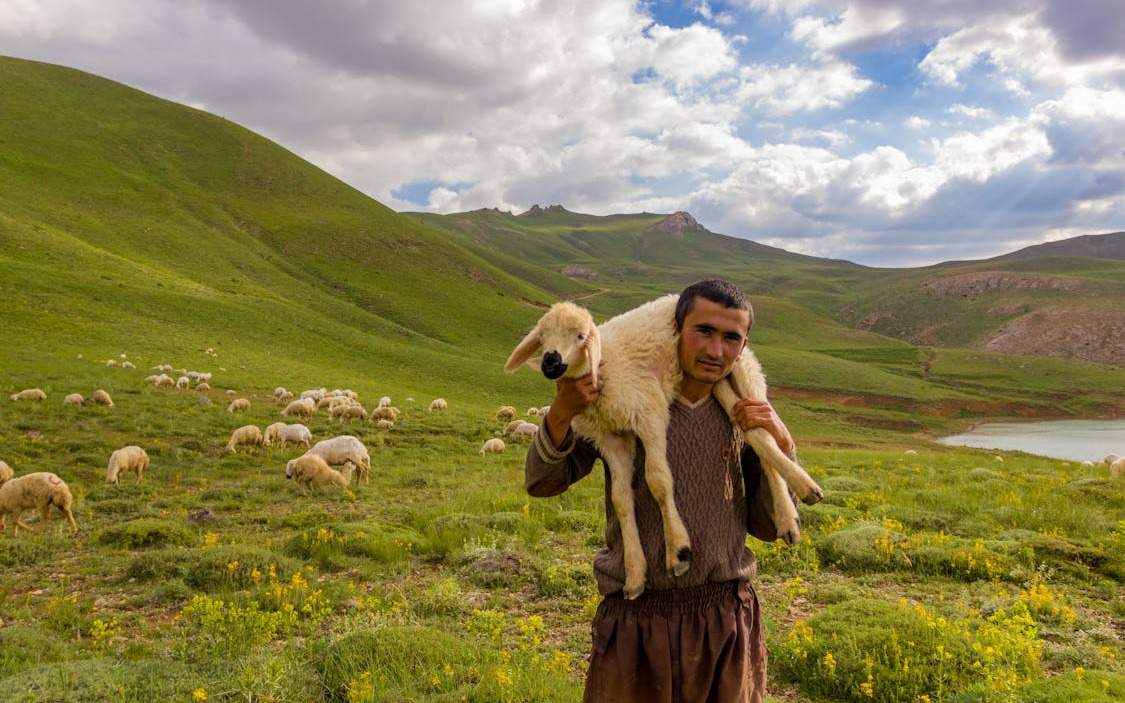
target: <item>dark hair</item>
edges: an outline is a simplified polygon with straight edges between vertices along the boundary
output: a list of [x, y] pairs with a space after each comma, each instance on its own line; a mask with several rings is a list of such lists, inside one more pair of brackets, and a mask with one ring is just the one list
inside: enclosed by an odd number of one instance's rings
[[722, 305], [727, 308], [733, 308], [749, 311], [751, 327], [754, 320], [753, 309], [740, 288], [726, 280], [720, 279], [709, 279], [695, 283], [683, 290], [676, 305], [675, 316], [676, 331], [681, 333], [684, 321], [693, 309], [697, 296]]

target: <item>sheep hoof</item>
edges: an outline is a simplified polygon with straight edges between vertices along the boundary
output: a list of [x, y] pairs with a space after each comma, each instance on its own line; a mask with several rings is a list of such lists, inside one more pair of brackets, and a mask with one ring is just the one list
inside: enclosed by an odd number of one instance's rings
[[789, 545], [796, 545], [801, 539], [800, 529], [795, 526], [780, 533], [779, 537]]
[[669, 555], [668, 572], [674, 576], [681, 576], [689, 570], [691, 565], [692, 553], [691, 547], [685, 545], [676, 551], [675, 555]]
[[644, 592], [644, 585], [642, 584], [638, 586], [631, 586], [627, 583], [623, 589], [623, 595], [626, 600], [635, 600]]
[[802, 502], [809, 505], [815, 504], [821, 501], [824, 496], [824, 492], [819, 486], [814, 483], [810, 487], [808, 492], [801, 497]]

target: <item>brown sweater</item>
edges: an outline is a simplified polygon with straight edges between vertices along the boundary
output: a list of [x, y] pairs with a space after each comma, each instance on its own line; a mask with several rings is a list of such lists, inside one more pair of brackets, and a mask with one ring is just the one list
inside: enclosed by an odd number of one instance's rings
[[[675, 486], [675, 500], [691, 540], [693, 558], [690, 570], [680, 578], [669, 575], [664, 568], [663, 526], [659, 509], [644, 480], [644, 450], [639, 441], [633, 482], [638, 530], [648, 566], [646, 588], [652, 590], [693, 587], [710, 581], [753, 580], [758, 566], [753, 553], [745, 544], [748, 508], [750, 533], [763, 542], [778, 539], [770, 510], [770, 487], [762, 476], [759, 458], [747, 444], [742, 451], [741, 465], [733, 450], [733, 427], [729, 417], [712, 395], [693, 406], [680, 397], [671, 405], [667, 456]], [[543, 429], [529, 449], [525, 465], [525, 486], [530, 495], [540, 497], [557, 495], [591, 472], [600, 455], [589, 439], [577, 439], [570, 429], [559, 450], [553, 446], [547, 432]], [[595, 555], [594, 570], [600, 592], [604, 595], [620, 591], [625, 583], [621, 532], [610, 499], [610, 471], [605, 467], [606, 546]], [[747, 502], [743, 477], [753, 492]]]

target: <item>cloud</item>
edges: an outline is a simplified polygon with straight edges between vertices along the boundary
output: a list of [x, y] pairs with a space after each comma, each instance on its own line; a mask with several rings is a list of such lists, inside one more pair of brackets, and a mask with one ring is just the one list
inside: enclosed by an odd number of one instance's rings
[[855, 66], [834, 60], [828, 60], [805, 66], [793, 64], [782, 66], [752, 65], [744, 67], [741, 72], [742, 84], [737, 93], [740, 99], [763, 111], [773, 114], [784, 115], [796, 112], [838, 107], [870, 88], [874, 82], [860, 76]]

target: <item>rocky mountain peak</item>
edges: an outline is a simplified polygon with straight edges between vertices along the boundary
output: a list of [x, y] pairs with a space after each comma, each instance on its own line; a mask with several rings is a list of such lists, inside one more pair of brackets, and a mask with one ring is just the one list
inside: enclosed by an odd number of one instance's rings
[[681, 235], [686, 231], [705, 231], [704, 227], [698, 223], [692, 215], [683, 211], [677, 211], [654, 224], [651, 229], [659, 230], [674, 235]]
[[563, 214], [570, 212], [560, 204], [549, 205], [545, 209], [538, 204], [533, 204], [528, 210], [518, 215], [521, 217], [530, 217], [541, 216], [549, 214]]

